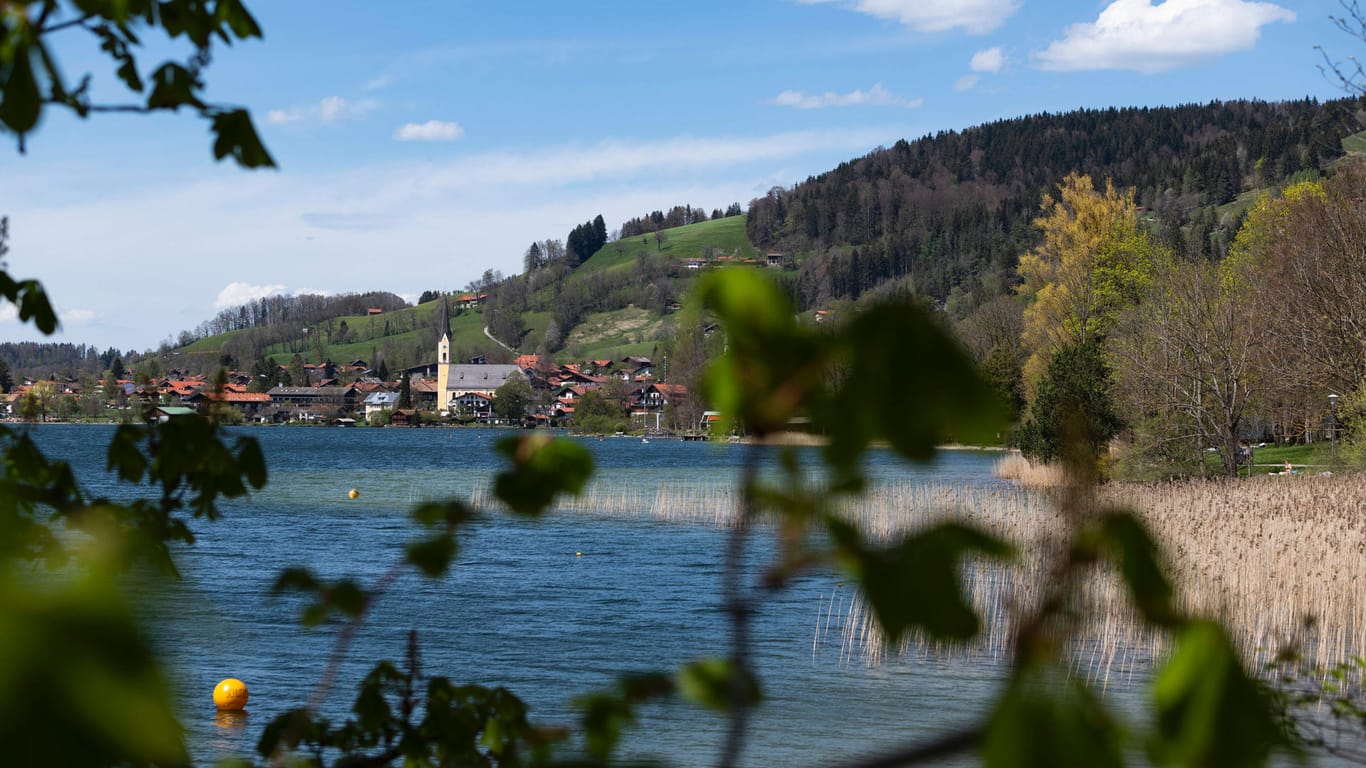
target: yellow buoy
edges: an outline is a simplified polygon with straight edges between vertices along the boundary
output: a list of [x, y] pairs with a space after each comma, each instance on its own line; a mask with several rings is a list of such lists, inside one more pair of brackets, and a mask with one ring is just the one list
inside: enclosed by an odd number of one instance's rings
[[214, 703], [219, 711], [239, 711], [245, 709], [249, 696], [247, 687], [242, 681], [235, 678], [228, 678], [219, 682], [215, 688], [213, 694]]
[[582, 552], [580, 551], [576, 551], [576, 557], [580, 557], [582, 556]]
[[359, 493], [358, 490], [353, 488], [348, 493], [348, 497], [353, 500], [359, 497]]

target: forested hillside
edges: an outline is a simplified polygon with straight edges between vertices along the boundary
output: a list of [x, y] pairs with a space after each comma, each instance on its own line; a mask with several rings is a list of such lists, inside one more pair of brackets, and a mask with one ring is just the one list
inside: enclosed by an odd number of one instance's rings
[[1036, 243], [1040, 234], [1033, 225], [1042, 197], [1072, 171], [1136, 189], [1136, 200], [1165, 243], [1188, 255], [1222, 257], [1237, 228], [1242, 206], [1226, 206], [1246, 191], [1275, 185], [1296, 174], [1314, 175], [1343, 153], [1342, 140], [1366, 127], [1360, 98], [1321, 103], [1311, 100], [1283, 103], [1236, 101], [1172, 107], [1092, 110], [1027, 116], [895, 143], [788, 189], [776, 188], [749, 206], [747, 236], [758, 248], [811, 253], [802, 261], [797, 293], [806, 306], [857, 296], [888, 280], [908, 277], [917, 292], [942, 300], [959, 286], [980, 301], [1006, 291], [1018, 257]]

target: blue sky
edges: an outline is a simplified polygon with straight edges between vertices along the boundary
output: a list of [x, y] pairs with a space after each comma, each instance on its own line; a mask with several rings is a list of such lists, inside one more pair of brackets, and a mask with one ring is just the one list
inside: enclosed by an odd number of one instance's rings
[[[514, 273], [529, 242], [556, 236], [601, 212], [612, 229], [624, 219], [680, 203], [715, 209], [794, 183], [895, 140], [1032, 113], [1090, 107], [1159, 105], [1241, 98], [1275, 100], [1342, 95], [1318, 70], [1320, 44], [1342, 60], [1363, 52], [1329, 22], [1337, 2], [1207, 0], [1042, 2], [1034, 0], [762, 0], [751, 2], [522, 2], [258, 0], [251, 4], [266, 38], [218, 50], [207, 76], [210, 100], [249, 107], [280, 170], [252, 173], [212, 161], [206, 125], [191, 116], [98, 116], [86, 122], [50, 110], [21, 157], [10, 138], [0, 153], [0, 213], [11, 217], [10, 272], [43, 278], [64, 320], [60, 340], [141, 350], [213, 316], [220, 308], [268, 293], [392, 291], [411, 298], [428, 289], [457, 290], [488, 268]], [[61, 43], [68, 78], [92, 71], [96, 100], [120, 101], [111, 70], [88, 42], [74, 35]], [[0, 341], [37, 338], [0, 309]], [[145, 69], [176, 50], [159, 46], [144, 54]]]

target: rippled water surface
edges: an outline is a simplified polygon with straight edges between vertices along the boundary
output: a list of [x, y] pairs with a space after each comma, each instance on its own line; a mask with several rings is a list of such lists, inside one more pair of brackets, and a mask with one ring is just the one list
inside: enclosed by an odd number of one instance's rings
[[[228, 503], [223, 521], [195, 526], [199, 542], [178, 555], [185, 578], [151, 600], [159, 640], [174, 668], [191, 752], [199, 764], [252, 751], [262, 728], [277, 712], [303, 703], [324, 671], [335, 628], [302, 630], [296, 622], [297, 603], [266, 596], [280, 568], [305, 563], [324, 576], [354, 575], [371, 583], [400, 558], [402, 545], [414, 535], [406, 514], [415, 501], [467, 495], [488, 483], [501, 463], [491, 446], [504, 432], [481, 430], [267, 428], [249, 431], [262, 443], [270, 470], [269, 487], [247, 500]], [[462, 539], [458, 563], [440, 582], [405, 574], [375, 608], [359, 633], [325, 709], [343, 718], [358, 681], [377, 658], [401, 659], [409, 628], [419, 631], [425, 672], [458, 681], [507, 686], [527, 700], [537, 723], [568, 723], [572, 697], [605, 686], [623, 672], [672, 670], [682, 661], [726, 653], [725, 630], [718, 604], [723, 532], [712, 526], [671, 522], [644, 515], [577, 515], [526, 521], [493, 514], [472, 526]], [[764, 604], [755, 627], [755, 655], [766, 695], [745, 760], [751, 766], [806, 765], [915, 740], [970, 721], [1002, 677], [1002, 668], [990, 660], [905, 661], [872, 668], [841, 664], [838, 649], [812, 649], [822, 601], [844, 593], [829, 574], [803, 577]], [[733, 482], [744, 446], [623, 439], [583, 440], [593, 452], [602, 491], [718, 486]], [[708, 763], [720, 746], [721, 722], [683, 703], [650, 707], [628, 740], [633, 754], [663, 756], [679, 766]], [[994, 455], [947, 451], [929, 466], [908, 465], [875, 451], [868, 471], [881, 479], [989, 484]], [[102, 469], [110, 428], [53, 425], [37, 430], [48, 451], [95, 471], [102, 493], [115, 490]], [[248, 682], [252, 697], [246, 721], [216, 718], [210, 692], [217, 681], [230, 675]], [[768, 549], [756, 536], [755, 567]]]

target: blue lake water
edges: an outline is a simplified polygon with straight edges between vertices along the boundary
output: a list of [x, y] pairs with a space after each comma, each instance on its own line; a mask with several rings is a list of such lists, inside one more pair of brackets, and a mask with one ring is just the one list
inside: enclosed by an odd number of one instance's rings
[[[189, 747], [198, 765], [252, 752], [263, 727], [276, 713], [305, 703], [325, 670], [337, 628], [300, 629], [295, 601], [267, 595], [280, 568], [301, 563], [328, 577], [352, 575], [372, 584], [395, 564], [414, 533], [406, 515], [415, 501], [467, 496], [485, 485], [502, 464], [491, 445], [507, 432], [484, 430], [270, 428], [247, 431], [261, 442], [270, 468], [270, 485], [248, 499], [226, 503], [224, 520], [194, 525], [199, 542], [177, 554], [184, 578], [148, 600], [156, 636], [173, 668]], [[337, 719], [344, 717], [359, 680], [379, 658], [402, 659], [409, 629], [419, 631], [424, 672], [466, 683], [507, 686], [530, 703], [533, 722], [569, 725], [573, 697], [605, 687], [624, 672], [671, 671], [685, 661], [724, 654], [727, 647], [719, 594], [725, 532], [713, 526], [672, 522], [642, 515], [557, 514], [535, 522], [492, 513], [471, 526], [462, 537], [459, 559], [446, 577], [435, 582], [408, 572], [378, 603], [359, 632], [322, 709]], [[846, 590], [828, 573], [799, 578], [763, 604], [754, 627], [754, 654], [765, 694], [744, 759], [747, 766], [812, 765], [912, 742], [973, 722], [1004, 676], [1003, 665], [990, 659], [900, 660], [874, 667], [841, 663], [838, 648], [812, 647], [823, 603]], [[594, 455], [599, 490], [644, 493], [663, 487], [718, 487], [734, 481], [745, 446], [623, 439], [582, 440]], [[709, 765], [720, 746], [723, 722], [685, 703], [668, 702], [647, 707], [627, 741], [629, 755], [660, 757], [675, 765]], [[908, 465], [885, 452], [873, 451], [867, 471], [879, 480], [989, 484], [996, 454], [945, 451], [929, 465]], [[112, 495], [118, 488], [102, 471], [110, 427], [45, 425], [36, 431], [47, 451], [88, 469], [91, 490]], [[210, 695], [217, 680], [237, 676], [251, 688], [246, 720], [217, 718]], [[772, 548], [757, 534], [751, 564], [756, 572]]]

